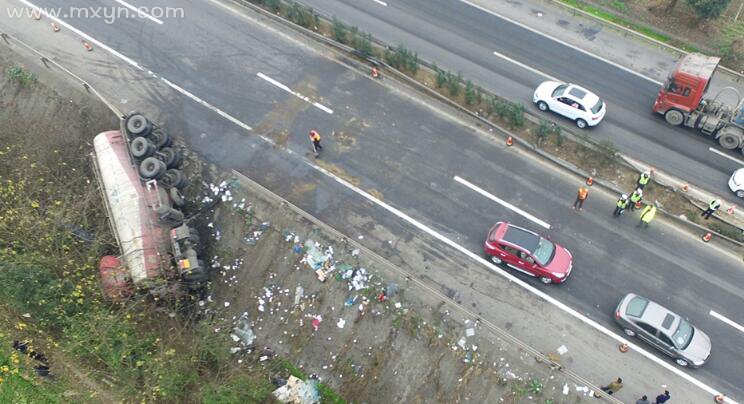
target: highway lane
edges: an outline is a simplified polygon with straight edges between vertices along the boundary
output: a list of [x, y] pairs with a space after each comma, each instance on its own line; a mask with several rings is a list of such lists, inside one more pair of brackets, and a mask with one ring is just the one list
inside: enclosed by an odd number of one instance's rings
[[[726, 183], [731, 173], [742, 165], [709, 152], [708, 147], [717, 147], [716, 142], [692, 131], [670, 127], [650, 110], [659, 88], [657, 84], [623, 70], [458, 1], [438, 0], [403, 0], [390, 3], [385, 7], [371, 1], [319, 0], [305, 0], [307, 4], [326, 15], [332, 15], [391, 44], [402, 44], [419, 53], [422, 58], [436, 62], [440, 67], [454, 71], [462, 71], [465, 77], [501, 96], [523, 103], [539, 114], [531, 102], [532, 92], [544, 77], [493, 54], [494, 51], [557, 78], [582, 85], [594, 91], [608, 102], [608, 113], [603, 124], [586, 132], [597, 139], [612, 141], [621, 151], [717, 194], [730, 195]], [[551, 114], [544, 114], [548, 118], [571, 125], [568, 121]], [[744, 158], [737, 152], [727, 152], [741, 162]]]
[[[593, 191], [585, 212], [578, 214], [569, 209], [578, 181], [527, 155], [503, 147], [418, 102], [356, 74], [306, 48], [267, 30], [245, 29], [247, 23], [213, 5], [205, 4], [184, 25], [149, 26], [140, 21], [125, 21], [112, 25], [78, 20], [82, 29], [108, 44], [117, 44], [118, 50], [242, 120], [283, 147], [300, 153], [308, 148], [305, 134], [310, 126], [322, 130], [327, 148], [322, 160], [358, 180], [361, 188], [375, 191], [387, 201], [476, 252], [488, 227], [499, 217], [536, 229], [526, 219], [476, 194], [453, 180], [456, 175], [467, 179], [553, 224], [551, 237], [570, 248], [577, 258], [576, 271], [568, 283], [545, 291], [612, 328], [609, 315], [621, 294], [632, 289], [665, 303], [687, 316], [713, 336], [715, 347], [712, 363], [694, 374], [723, 389], [741, 396], [739, 375], [744, 373], [739, 333], [708, 315], [710, 308], [744, 324], [743, 316], [730, 310], [743, 304], [739, 292], [744, 283], [740, 262], [660, 224], [642, 233], [629, 216], [615, 222], [610, 216], [614, 200]], [[416, 233], [402, 228], [395, 219], [340, 189], [324, 190], [320, 179], [318, 192], [300, 193], [294, 176], [307, 180], [317, 176], [308, 167], [268, 148], [245, 144], [249, 136], [228, 131], [220, 118], [196, 105], [167, 115], [165, 124], [175, 125], [196, 151], [226, 168], [237, 168], [346, 233], [353, 234], [358, 230], [350, 217], [368, 218], [400, 233]], [[334, 109], [333, 115], [318, 109], [255, 76], [260, 71]], [[180, 123], [181, 116], [200, 117]]]

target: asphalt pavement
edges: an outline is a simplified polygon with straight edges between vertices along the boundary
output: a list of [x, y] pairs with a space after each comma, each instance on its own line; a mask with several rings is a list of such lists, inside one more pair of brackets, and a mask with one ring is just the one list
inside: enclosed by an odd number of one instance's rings
[[[645, 57], [640, 43], [631, 48], [625, 43], [616, 44], [622, 60], [612, 64], [563, 41], [557, 42], [533, 31], [549, 24], [545, 14], [556, 11], [541, 3], [510, 2], [493, 7], [515, 9], [530, 21], [530, 29], [460, 1], [440, 0], [405, 0], [385, 2], [385, 6], [373, 1], [321, 0], [303, 0], [326, 16], [336, 16], [343, 21], [373, 35], [388, 44], [401, 44], [418, 53], [420, 57], [450, 71], [461, 71], [465, 78], [505, 98], [523, 103], [533, 112], [571, 127], [572, 122], [550, 113], [540, 113], [532, 103], [532, 93], [539, 83], [551, 77], [581, 85], [593, 91], [606, 101], [609, 111], [600, 126], [585, 131], [594, 139], [611, 141], [620, 151], [710, 192], [725, 196], [730, 194], [726, 184], [732, 172], [742, 167], [740, 163], [710, 152], [708, 148], [720, 149], [716, 141], [691, 130], [669, 127], [661, 116], [652, 113], [651, 108], [663, 78], [673, 66], [673, 56], [649, 66], [642, 61], [628, 69], [618, 67], [623, 63]], [[579, 34], [589, 46], [604, 29], [600, 24], [572, 23], [572, 18], [560, 19], [546, 29], [551, 34], [557, 29]], [[740, 153], [724, 151], [731, 158], [744, 162]], [[726, 85], [742, 87], [739, 83], [714, 83], [713, 89]], [[484, 8], [494, 2], [482, 1]], [[624, 42], [633, 41], [625, 37]]]
[[[496, 220], [505, 220], [542, 232], [575, 253], [575, 270], [566, 284], [545, 286], [529, 281], [553, 297], [618, 333], [610, 317], [619, 298], [630, 290], [653, 299], [686, 316], [711, 336], [714, 348], [710, 363], [689, 374], [735, 397], [743, 397], [744, 352], [740, 349], [744, 333], [710, 315], [711, 310], [743, 325], [741, 289], [744, 285], [744, 274], [740, 258], [710, 246], [660, 220], [644, 230], [637, 228], [637, 216], [611, 217], [615, 197], [593, 189], [582, 213], [569, 208], [581, 181], [528, 153], [507, 147], [446, 108], [428, 102], [389, 81], [376, 82], [334, 60], [335, 56], [291, 35], [287, 31], [245, 19], [214, 2], [167, 2], [187, 9], [185, 21], [160, 24], [132, 18], [110, 24], [94, 19], [70, 19], [70, 23], [143, 66], [138, 80], [124, 80], [127, 64], [74, 58], [67, 42], [43, 41], [28, 28], [29, 21], [1, 20], [2, 28], [55, 55], [60, 62], [68, 62], [125, 110], [156, 105], [153, 115], [195, 151], [224, 169], [236, 169], [351, 237], [365, 236], [369, 247], [403, 266], [409, 261], [390, 241], [406, 241], [427, 236], [394, 214], [318, 170], [314, 163], [477, 254], [487, 230]], [[450, 250], [434, 240], [420, 249], [421, 262], [438, 263], [412, 268], [420, 276], [442, 285], [457, 267], [440, 265], [449, 260]], [[455, 177], [461, 177], [550, 224], [549, 230], [462, 185]], [[307, 133], [313, 127], [322, 133], [324, 149], [319, 160], [311, 158]], [[500, 281], [487, 271], [467, 269], [475, 284]], [[253, 128], [248, 132], [201, 104], [206, 103]], [[479, 308], [485, 318], [499, 319], [498, 304]], [[180, 87], [181, 95], [163, 91], [163, 78]], [[518, 331], [539, 337], [534, 329]], [[62, 5], [48, 0], [39, 5]], [[543, 310], [541, 302], [533, 310]]]

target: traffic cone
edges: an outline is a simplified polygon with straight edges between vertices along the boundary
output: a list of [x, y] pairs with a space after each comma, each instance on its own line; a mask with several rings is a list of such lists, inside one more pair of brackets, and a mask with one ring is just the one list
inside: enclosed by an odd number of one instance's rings
[[92, 45], [86, 41], [83, 41], [83, 45], [87, 51], [92, 51], [93, 49]]
[[586, 183], [588, 186], [592, 186], [593, 184], [593, 176], [592, 178], [591, 176], [587, 178]]
[[640, 200], [636, 202], [635, 203], [635, 209], [640, 209], [642, 206], [642, 204]]
[[379, 77], [379, 73], [375, 66], [374, 68], [373, 66], [371, 74], [373, 78], [377, 78]]
[[735, 211], [735, 210], [734, 206], [730, 206], [727, 210], [727, 212], [729, 215], [733, 215]]
[[687, 192], [689, 191], [689, 187], [688, 184], [683, 184], [682, 188], [681, 188], [683, 192]]
[[60, 30], [59, 26], [55, 23], [53, 22], [52, 21], [51, 26], [53, 30], [53, 32], [59, 32]]
[[508, 146], [512, 146], [513, 144], [513, 138], [512, 136], [508, 136], [507, 140], [506, 141], [506, 145]]
[[706, 232], [706, 233], [702, 238], [703, 241], [705, 242], [709, 242], [712, 238], [712, 233], [710, 232]]
[[624, 353], [628, 352], [629, 348], [628, 344], [623, 343], [619, 345], [619, 348], [620, 352]]

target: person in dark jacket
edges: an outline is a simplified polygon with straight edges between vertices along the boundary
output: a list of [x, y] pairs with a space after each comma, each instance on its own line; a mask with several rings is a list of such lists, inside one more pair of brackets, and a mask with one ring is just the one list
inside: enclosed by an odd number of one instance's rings
[[644, 394], [641, 398], [636, 401], [636, 404], [650, 404], [650, 401], [649, 401], [647, 396], [645, 395]]
[[670, 400], [670, 395], [669, 391], [665, 391], [664, 393], [657, 396], [655, 400], [654, 404], [663, 404]]

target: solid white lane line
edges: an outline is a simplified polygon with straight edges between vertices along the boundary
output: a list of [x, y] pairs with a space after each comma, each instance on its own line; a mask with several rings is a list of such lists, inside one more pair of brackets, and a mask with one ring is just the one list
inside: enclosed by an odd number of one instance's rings
[[744, 161], [740, 160], [728, 155], [725, 153], [711, 147], [708, 150], [723, 157], [735, 162], [743, 166], [744, 168]]
[[33, 4], [27, 0], [17, 0], [19, 1], [27, 6], [32, 8], [37, 11], [42, 13], [43, 15], [52, 20], [93, 44], [100, 48], [105, 50], [139, 70], [144, 71], [144, 70], [138, 63], [124, 55], [100, 42], [92, 37], [60, 19], [51, 15], [45, 10]]
[[[163, 24], [163, 21], [160, 20], [147, 13], [142, 9], [134, 6], [122, 0], [114, 0], [114, 1], [135, 12], [142, 18], [146, 18], [158, 24]], [[145, 8], [147, 7], [142, 7]]]
[[[475, 261], [483, 265], [497, 275], [505, 277], [510, 281], [595, 329], [616, 341], [627, 344], [643, 356], [660, 366], [682, 378], [712, 395], [720, 394], [717, 390], [682, 371], [665, 360], [661, 360], [641, 347], [592, 320], [561, 302], [528, 284], [521, 279], [497, 267], [477, 254], [470, 251], [402, 212], [323, 168], [303, 159], [304, 163], [388, 211]], [[250, 127], [227, 114], [215, 107], [165, 79], [160, 79], [173, 88], [228, 120], [245, 129]], [[91, 38], [91, 41], [97, 44], [103, 49], [127, 63], [132, 64], [142, 70], [138, 65], [121, 54]], [[89, 36], [66, 24], [64, 25], [70, 29], [89, 39]], [[39, 7], [33, 5], [26, 0], [18, 0], [29, 6], [39, 10]], [[262, 140], [272, 144], [272, 140], [260, 135]], [[726, 398], [727, 403], [736, 404], [736, 402]]]
[[709, 314], [734, 328], [744, 333], [744, 326], [741, 325], [716, 312], [712, 310], [710, 310]]
[[386, 7], [389, 5], [385, 2], [380, 0], [373, 0], [374, 2]]
[[661, 86], [663, 83], [610, 60], [594, 54], [581, 48], [549, 35], [511, 19], [479, 5], [473, 3], [467, 0], [458, 0], [463, 3], [516, 25], [529, 31], [549, 39], [560, 44], [568, 47], [603, 62], [611, 65], [624, 71], [654, 83]]
[[520, 62], [498, 52], [494, 51], [493, 54], [512, 63], [532, 72], [545, 78], [549, 80], [562, 82], [564, 80], [560, 80], [539, 70], [527, 65]]
[[252, 131], [251, 127], [230, 115], [219, 109], [215, 107], [184, 89], [177, 85], [162, 77], [161, 76], [161, 80], [166, 84], [172, 88], [205, 107], [223, 117], [233, 123], [248, 131]]
[[301, 99], [330, 114], [333, 114], [333, 110], [318, 103], [313, 101], [308, 97], [294, 91], [287, 86], [275, 80], [260, 72], [257, 75], [257, 76], [277, 87]]
[[481, 188], [458, 176], [454, 176], [454, 180], [464, 185], [474, 191], [499, 204], [547, 229], [551, 229], [551, 225], [544, 221], [505, 201], [489, 193]]

